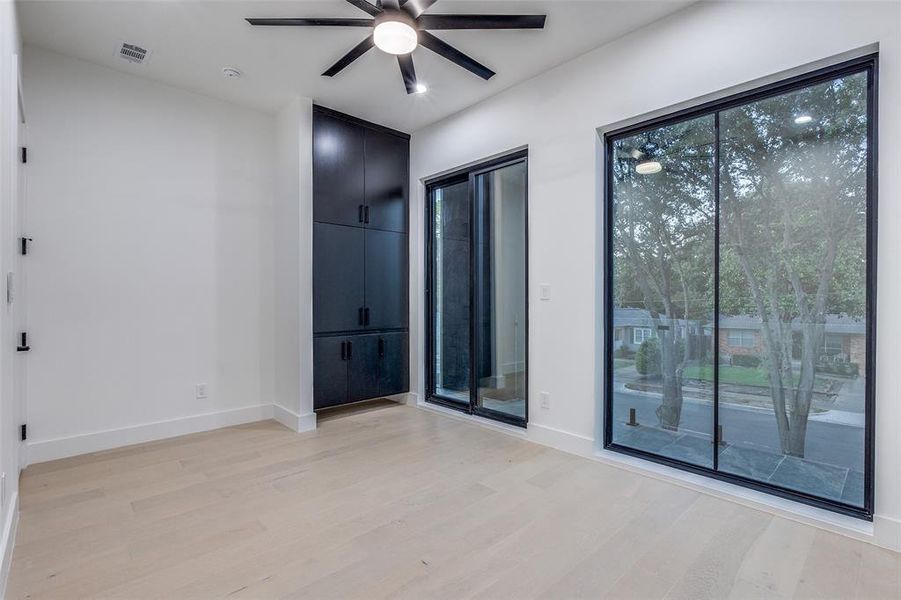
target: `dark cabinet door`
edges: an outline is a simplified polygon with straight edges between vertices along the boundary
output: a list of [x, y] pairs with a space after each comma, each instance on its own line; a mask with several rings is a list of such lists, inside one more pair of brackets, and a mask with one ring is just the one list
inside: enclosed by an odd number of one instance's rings
[[367, 329], [402, 329], [407, 327], [408, 319], [407, 260], [408, 245], [407, 235], [400, 233], [367, 229], [365, 233], [365, 295], [368, 312]]
[[364, 203], [364, 133], [361, 127], [330, 115], [314, 111], [313, 126], [313, 221], [339, 224], [361, 226], [361, 207]]
[[314, 408], [318, 409], [346, 403], [348, 396], [348, 367], [349, 361], [345, 361], [342, 345], [346, 342], [344, 337], [318, 337], [313, 339], [314, 363]]
[[364, 230], [360, 228], [320, 223], [313, 223], [313, 317], [314, 333], [323, 333], [355, 330], [361, 327], [361, 310], [364, 305]]
[[379, 336], [379, 355], [380, 359], [379, 382], [379, 396], [385, 396], [407, 392], [409, 387], [408, 340], [408, 333], [395, 333], [383, 334]]
[[348, 402], [353, 402], [379, 397], [379, 370], [378, 335], [361, 335], [347, 338], [349, 343], [348, 378]]
[[409, 140], [391, 134], [367, 129], [365, 133], [365, 199], [368, 210], [368, 220], [366, 226], [376, 229], [400, 232], [407, 232], [408, 207], [407, 202], [409, 182], [408, 170]]

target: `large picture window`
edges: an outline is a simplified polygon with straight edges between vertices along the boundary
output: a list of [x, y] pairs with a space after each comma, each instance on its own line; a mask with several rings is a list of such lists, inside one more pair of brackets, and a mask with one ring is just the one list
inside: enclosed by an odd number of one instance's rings
[[[873, 355], [875, 212], [875, 111], [876, 57], [867, 57], [606, 135], [607, 296], [606, 301], [607, 377], [604, 446], [864, 518], [871, 518], [873, 505]], [[614, 330], [633, 328], [632, 344], [614, 340]]]

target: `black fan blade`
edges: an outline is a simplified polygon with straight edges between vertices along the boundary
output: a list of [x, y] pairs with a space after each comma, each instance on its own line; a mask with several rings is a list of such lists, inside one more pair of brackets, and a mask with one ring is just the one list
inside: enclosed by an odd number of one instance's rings
[[246, 19], [251, 25], [260, 26], [338, 26], [361, 27], [374, 27], [374, 19], [333, 18], [248, 18]]
[[422, 29], [433, 30], [480, 29], [541, 29], [545, 27], [546, 15], [447, 15], [427, 14], [419, 17], [417, 23]]
[[412, 56], [410, 53], [405, 55], [396, 55], [407, 93], [410, 94], [416, 93], [417, 81]]
[[366, 12], [374, 17], [379, 15], [382, 11], [380, 8], [372, 4], [366, 0], [346, 0], [350, 3], [356, 7]]
[[426, 31], [419, 31], [419, 40], [421, 45], [464, 68], [481, 77], [487, 80], [496, 74], [493, 71]]
[[347, 53], [337, 62], [321, 75], [329, 77], [333, 77], [355, 60], [367, 52], [374, 44], [372, 35], [370, 35]]
[[418, 17], [436, 2], [438, 0], [402, 0], [401, 7], [411, 16], [415, 19]]

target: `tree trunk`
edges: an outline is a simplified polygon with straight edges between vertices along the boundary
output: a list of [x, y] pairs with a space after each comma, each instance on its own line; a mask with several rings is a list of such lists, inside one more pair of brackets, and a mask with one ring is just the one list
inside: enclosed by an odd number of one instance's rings
[[805, 453], [807, 425], [814, 392], [816, 362], [819, 348], [821, 347], [824, 333], [824, 325], [820, 323], [802, 323], [802, 350], [799, 379], [790, 406], [790, 424], [787, 439], [783, 439], [782, 451], [787, 455], [803, 458]]
[[662, 388], [663, 396], [661, 404], [655, 411], [661, 428], [674, 431], [678, 430], [681, 418], [682, 403], [683, 399], [682, 392], [682, 381], [681, 370], [677, 354], [677, 345], [675, 331], [671, 328], [675, 325], [670, 324], [671, 330], [657, 330], [660, 344]]

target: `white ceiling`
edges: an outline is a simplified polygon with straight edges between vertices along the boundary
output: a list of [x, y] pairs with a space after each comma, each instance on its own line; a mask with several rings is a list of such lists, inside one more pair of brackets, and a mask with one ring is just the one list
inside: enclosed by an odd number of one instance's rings
[[[141, 0], [18, 0], [22, 34], [25, 42], [169, 84], [267, 111], [275, 111], [296, 95], [311, 97], [317, 103], [405, 131], [413, 131], [686, 6], [691, 0], [589, 0], [501, 1], [442, 0], [429, 9], [429, 13], [513, 13], [549, 15], [544, 31], [440, 31], [436, 35], [498, 72], [487, 82], [421, 47], [413, 53], [417, 76], [430, 87], [427, 94], [407, 96], [395, 58], [374, 48], [334, 78], [320, 77], [322, 72], [368, 34], [362, 28], [254, 28], [245, 22], [244, 17], [368, 17], [365, 13], [342, 0], [259, 1]], [[125, 40], [153, 51], [147, 65], [133, 65], [117, 57], [118, 46]], [[226, 79], [221, 72], [225, 66], [241, 69], [242, 79]]]

